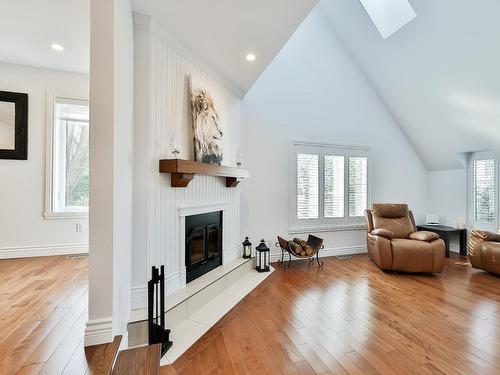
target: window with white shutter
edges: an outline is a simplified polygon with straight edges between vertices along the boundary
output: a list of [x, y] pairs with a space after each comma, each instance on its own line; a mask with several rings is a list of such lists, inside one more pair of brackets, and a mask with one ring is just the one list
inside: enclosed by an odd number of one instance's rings
[[315, 231], [325, 231], [363, 228], [364, 211], [369, 205], [369, 149], [364, 147], [327, 145], [293, 141], [291, 145], [291, 194], [290, 233], [297, 233]]
[[349, 217], [363, 217], [365, 209], [367, 208], [367, 191], [368, 187], [367, 174], [367, 157], [349, 157]]
[[314, 154], [305, 154], [299, 153], [297, 157], [297, 219], [317, 219], [319, 212], [319, 169], [319, 156]]
[[324, 202], [324, 218], [344, 218], [344, 156], [332, 155], [324, 155], [324, 192], [323, 196]]
[[497, 163], [495, 159], [491, 154], [485, 153], [476, 153], [472, 155], [471, 164], [471, 221], [474, 228], [488, 230], [495, 230], [497, 226], [498, 215], [497, 213], [498, 209], [497, 170]]

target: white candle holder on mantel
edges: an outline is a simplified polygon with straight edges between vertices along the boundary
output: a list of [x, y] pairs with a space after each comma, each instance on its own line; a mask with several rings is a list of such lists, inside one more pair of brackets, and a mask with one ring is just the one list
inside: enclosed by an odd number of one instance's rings
[[178, 159], [181, 151], [176, 141], [176, 138], [175, 133], [171, 138], [170, 142], [169, 147], [174, 159]]
[[241, 160], [241, 156], [242, 156], [240, 151], [238, 150], [236, 154], [236, 165], [239, 169], [240, 168], [242, 164]]

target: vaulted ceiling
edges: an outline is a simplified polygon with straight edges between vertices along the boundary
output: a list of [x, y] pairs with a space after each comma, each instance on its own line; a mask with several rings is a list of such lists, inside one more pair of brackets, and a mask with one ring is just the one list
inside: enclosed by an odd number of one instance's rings
[[463, 168], [460, 153], [490, 149], [500, 150], [500, 36], [500, 0], [465, 1], [449, 0], [430, 1], [426, 0], [409, 0], [418, 16], [386, 40], [382, 38], [359, 1], [345, 0], [321, 0], [319, 6], [331, 26], [375, 89], [430, 170]]
[[[199, 57], [236, 85], [242, 94], [246, 93], [283, 46], [317, 2], [317, 0], [212, 0], [208, 1], [192, 0], [132, 0], [134, 11], [148, 15], [167, 30]], [[244, 57], [249, 53], [254, 53], [257, 59], [249, 64]]]
[[[491, 149], [500, 153], [500, 42], [500, 0], [467, 1], [447, 0], [408, 0], [418, 16], [386, 39], [382, 38], [359, 0], [321, 0], [318, 6], [339, 38], [365, 75], [430, 170], [463, 168], [462, 153]], [[133, 0], [134, 11], [149, 15], [196, 55], [234, 84], [242, 95], [251, 87], [315, 5], [318, 0], [210, 0]], [[26, 0], [22, 1], [3, 1], [0, 7], [0, 61], [88, 73], [89, 59], [89, 0]], [[53, 41], [66, 47], [63, 53], [51, 50], [50, 45]], [[249, 52], [256, 54], [256, 60], [250, 64], [244, 57]]]

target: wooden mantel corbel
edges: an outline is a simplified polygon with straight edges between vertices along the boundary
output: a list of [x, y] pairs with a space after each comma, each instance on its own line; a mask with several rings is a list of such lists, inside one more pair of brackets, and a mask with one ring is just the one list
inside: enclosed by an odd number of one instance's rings
[[241, 180], [250, 177], [250, 171], [238, 168], [227, 167], [181, 159], [162, 159], [159, 163], [159, 173], [171, 173], [171, 186], [184, 188], [187, 187], [196, 174], [224, 177], [226, 182], [226, 187], [231, 188], [237, 186]]

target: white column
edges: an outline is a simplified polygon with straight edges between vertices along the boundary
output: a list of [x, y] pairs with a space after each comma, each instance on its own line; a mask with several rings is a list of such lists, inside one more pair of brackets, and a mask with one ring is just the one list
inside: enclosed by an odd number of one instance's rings
[[130, 283], [131, 263], [133, 148], [133, 34], [131, 4], [129, 0], [91, 0], [90, 123], [90, 181], [89, 236], [90, 269], [89, 280], [89, 317], [85, 334], [85, 346], [111, 342], [114, 335], [120, 334], [126, 336], [126, 326], [130, 309]]

